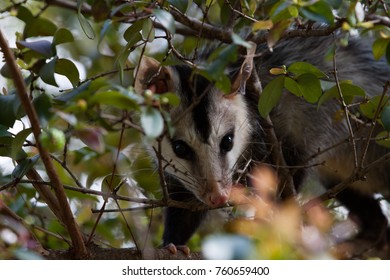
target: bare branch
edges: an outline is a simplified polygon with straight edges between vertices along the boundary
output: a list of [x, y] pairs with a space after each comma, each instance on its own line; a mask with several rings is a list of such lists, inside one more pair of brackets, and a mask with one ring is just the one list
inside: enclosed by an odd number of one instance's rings
[[[47, 4], [64, 8], [76, 11], [78, 11], [77, 2], [77, 1], [58, 0], [46, 0]], [[85, 2], [83, 2], [81, 6], [81, 12], [84, 14], [90, 14], [92, 13], [92, 9], [90, 5]]]
[[193, 18], [190, 18], [183, 14], [178, 10], [174, 7], [171, 7], [170, 11], [175, 20], [193, 30], [201, 31], [202, 37], [212, 39], [216, 39], [222, 42], [229, 43], [233, 42], [231, 37], [232, 31], [227, 31], [221, 28], [205, 23]]
[[387, 17], [382, 16], [374, 14], [368, 14], [370, 15], [366, 15], [366, 20], [372, 21], [377, 25], [384, 25], [388, 27], [390, 27], [390, 19]]
[[[95, 245], [92, 245], [88, 247], [89, 254], [88, 259], [93, 260], [143, 260], [147, 259], [160, 260], [199, 260], [203, 258], [201, 254], [196, 252], [192, 253], [188, 256], [179, 250], [177, 254], [172, 254], [169, 250], [165, 249], [154, 249], [150, 248], [144, 249], [142, 253], [135, 249], [131, 248], [118, 249], [116, 248], [105, 248], [99, 247]], [[49, 250], [49, 254], [47, 257], [48, 259], [57, 260], [62, 260], [71, 259], [74, 257], [67, 251], [53, 250]]]
[[390, 85], [390, 80], [385, 83], [382, 94], [379, 101], [378, 106], [376, 109], [375, 114], [373, 118], [373, 123], [368, 135], [366, 141], [360, 162], [360, 168], [362, 168], [366, 157], [371, 140], [370, 140], [374, 132], [378, 117], [383, 108], [383, 105], [387, 102], [385, 101], [384, 103], [385, 96], [388, 90], [388, 88]]
[[[359, 167], [358, 166], [358, 159], [357, 155], [356, 144], [354, 136], [354, 132], [351, 123], [349, 116], [349, 109], [344, 99], [344, 97], [341, 88], [338, 76], [336, 54], [337, 56], [336, 46], [334, 47], [333, 58], [333, 68], [335, 80], [340, 99], [341, 100], [342, 108], [344, 112], [349, 132], [349, 137], [354, 156], [354, 160], [355, 168]], [[335, 38], [334, 36], [334, 40], [335, 42]]]

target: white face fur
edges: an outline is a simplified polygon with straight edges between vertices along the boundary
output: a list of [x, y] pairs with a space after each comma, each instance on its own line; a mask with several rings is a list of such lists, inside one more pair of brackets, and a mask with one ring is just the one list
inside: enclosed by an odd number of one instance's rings
[[174, 124], [174, 133], [172, 137], [164, 134], [161, 145], [162, 164], [165, 172], [179, 180], [184, 187], [192, 193], [201, 201], [207, 205], [213, 207], [220, 206], [228, 202], [231, 188], [238, 161], [242, 158], [250, 138], [251, 128], [244, 96], [240, 94], [225, 95], [213, 87], [209, 86], [204, 89], [205, 95], [197, 105], [193, 106], [194, 99], [198, 98], [191, 90], [191, 85], [188, 81], [189, 75], [185, 76], [176, 69], [160, 67], [155, 60], [148, 58], [143, 58], [139, 66], [139, 71], [135, 86], [138, 92], [149, 89], [156, 93], [169, 91], [178, 94], [181, 99], [180, 106], [171, 108], [170, 114]]
[[212, 207], [223, 205], [228, 201], [232, 183], [232, 178], [235, 171], [236, 165], [248, 144], [250, 131], [249, 121], [247, 117], [247, 109], [242, 95], [236, 95], [231, 97], [227, 97], [215, 89], [208, 92], [211, 105], [208, 115], [210, 130], [207, 139], [203, 139], [197, 130], [192, 112], [183, 113], [186, 109], [182, 103], [179, 107], [172, 110], [171, 116], [174, 121], [178, 116], [182, 116], [175, 125], [175, 132], [172, 138], [164, 137], [162, 141], [162, 155], [167, 164], [165, 171], [179, 179], [187, 189], [191, 191], [199, 200]]

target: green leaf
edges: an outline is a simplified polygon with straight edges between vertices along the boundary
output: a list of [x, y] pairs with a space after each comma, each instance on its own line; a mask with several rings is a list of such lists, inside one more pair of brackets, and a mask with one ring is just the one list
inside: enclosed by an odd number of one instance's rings
[[74, 38], [71, 32], [67, 29], [63, 28], [59, 28], [55, 33], [53, 39], [53, 45], [56, 46], [60, 44], [72, 42], [74, 41]]
[[[142, 30], [144, 22], [144, 20], [134, 22], [129, 28], [127, 28], [123, 35], [124, 39], [129, 43], [133, 43], [128, 47], [131, 47], [143, 38], [140, 35], [140, 31]], [[134, 39], [136, 38], [138, 39], [136, 40]], [[139, 39], [137, 38], [141, 38], [141, 39]]]
[[221, 81], [227, 65], [232, 62], [234, 62], [237, 58], [237, 45], [228, 45], [227, 47], [219, 48], [213, 52], [210, 56], [208, 60], [208, 65], [203, 65], [202, 70], [204, 70], [213, 81]]
[[21, 20], [27, 24], [25, 25], [27, 25], [35, 19], [33, 15], [29, 9], [22, 5], [21, 4], [18, 8], [18, 12], [17, 17], [18, 18]]
[[152, 107], [142, 107], [141, 114], [141, 125], [146, 135], [147, 136], [153, 138], [160, 136], [163, 131], [164, 127], [164, 122], [161, 114], [159, 111]]
[[58, 58], [56, 57], [44, 65], [42, 67], [39, 72], [39, 75], [44, 82], [51, 85], [58, 87], [57, 82], [56, 84], [55, 75], [54, 77], [56, 65]]
[[[124, 67], [125, 67], [128, 60], [128, 58], [129, 54], [130, 56], [132, 43], [128, 43], [124, 49], [121, 52], [117, 58], [115, 62], [118, 68], [120, 80], [121, 84], [123, 84], [124, 72]], [[142, 39], [142, 37], [139, 32], [138, 34], [137, 32], [138, 39], [137, 37], [137, 42]]]
[[10, 71], [9, 67], [7, 63], [5, 63], [1, 69], [0, 71], [0, 75], [1, 75], [5, 78], [12, 79], [13, 77]]
[[378, 133], [375, 138], [377, 143], [382, 146], [387, 147], [385, 148], [390, 148], [390, 137], [389, 132], [385, 131], [381, 131], [383, 132]]
[[380, 117], [383, 125], [386, 131], [390, 132], [390, 106], [385, 106], [383, 109]]
[[105, 21], [101, 29], [99, 39], [98, 45], [100, 45], [100, 44], [110, 29], [111, 31], [112, 25], [112, 20], [109, 19]]
[[300, 10], [301, 14], [308, 19], [318, 22], [327, 23], [325, 24], [333, 25], [334, 21], [334, 17], [330, 5], [324, 1], [318, 1], [311, 5], [305, 7], [301, 7]]
[[48, 94], [44, 93], [42, 93], [35, 98], [34, 97], [33, 104], [34, 106], [38, 116], [40, 123], [42, 127], [45, 127], [50, 119], [53, 115], [52, 106], [51, 98]]
[[385, 54], [387, 49], [389, 45], [390, 39], [388, 38], [378, 38], [373, 44], [372, 48], [373, 54], [375, 59], [378, 60]]
[[221, 74], [219, 77], [219, 79], [215, 81], [215, 85], [218, 89], [227, 94], [231, 93], [231, 82], [230, 78], [226, 75], [225, 74]]
[[187, 11], [188, 5], [190, 1], [184, 0], [168, 0], [167, 2], [171, 4], [171, 5], [176, 7], [177, 9], [183, 13], [185, 13]]
[[92, 104], [103, 104], [112, 106], [116, 107], [120, 109], [131, 110], [138, 109], [138, 104], [140, 101], [140, 97], [136, 95], [129, 92], [117, 90], [109, 89], [102, 89], [95, 93], [93, 97], [88, 100]]
[[38, 17], [40, 18], [36, 18], [32, 21], [26, 24], [23, 35], [24, 35], [24, 38], [34, 37], [45, 36], [53, 36], [57, 30], [57, 26], [51, 21], [45, 18]]
[[6, 127], [8, 126], [0, 125], [0, 137], [12, 137], [12, 134], [7, 130], [10, 128]]
[[299, 84], [293, 79], [289, 77], [286, 77], [284, 83], [284, 87], [290, 92], [299, 97], [303, 96], [303, 93], [301, 89]]
[[291, 21], [290, 19], [285, 19], [287, 20], [282, 20], [273, 25], [273, 26], [269, 32], [267, 37], [267, 41], [268, 47], [272, 49], [279, 40], [281, 37], [284, 31], [287, 30], [290, 25]]
[[287, 20], [292, 18], [296, 18], [299, 14], [297, 7], [295, 5], [291, 5], [289, 2], [279, 1], [279, 4], [275, 4], [271, 10], [270, 15], [271, 13], [271, 19], [273, 23], [278, 23], [278, 22]]
[[1, 136], [0, 139], [0, 156], [5, 157], [7, 157], [12, 158], [11, 153], [12, 155], [12, 148], [11, 150], [12, 143], [14, 139], [12, 136]]
[[279, 101], [281, 97], [284, 85], [284, 81], [285, 77], [284, 76], [280, 76], [274, 79], [266, 85], [261, 94], [259, 100], [258, 108], [260, 115], [264, 118], [268, 116], [272, 109], [276, 106]]
[[166, 111], [163, 111], [161, 112], [163, 116], [166, 123], [167, 129], [167, 133], [168, 131], [169, 137], [173, 138], [172, 137], [174, 136], [175, 128], [173, 123], [171, 117], [170, 113]]
[[91, 81], [87, 81], [87, 82], [82, 84], [78, 87], [66, 93], [55, 97], [54, 100], [58, 102], [63, 103], [67, 102], [76, 97], [87, 90], [89, 87], [91, 83]]
[[226, 66], [231, 62], [235, 60], [237, 56], [237, 46], [233, 45], [229, 45], [229, 46], [217, 49], [210, 56], [207, 62], [199, 67], [197, 71], [198, 73], [214, 83], [216, 87], [225, 93], [230, 93], [231, 86], [231, 82], [225, 73]]
[[77, 68], [72, 61], [65, 59], [58, 59], [55, 66], [55, 72], [61, 75], [63, 75], [67, 77], [71, 83], [74, 88], [76, 88], [79, 82], [79, 72]]
[[95, 37], [95, 32], [92, 26], [88, 20], [84, 16], [81, 12], [81, 10], [82, 4], [86, 1], [84, 0], [77, 0], [77, 4], [78, 12], [77, 14], [80, 25], [85, 34], [89, 39], [93, 40]]
[[246, 48], [250, 48], [252, 47], [250, 43], [249, 43], [243, 39], [238, 35], [234, 33], [232, 33], [232, 37], [233, 43], [239, 46], [245, 47]]
[[99, 0], [101, 1], [93, 1], [91, 9], [92, 15], [95, 21], [95, 22], [99, 22], [109, 18], [109, 17], [111, 10], [111, 4], [109, 4], [109, 1]]
[[17, 113], [18, 109], [20, 106], [20, 101], [17, 95], [15, 94], [12, 94], [8, 95], [0, 95], [0, 125], [3, 125], [7, 127], [12, 127], [15, 122], [17, 118]]
[[61, 130], [54, 127], [50, 127], [50, 128], [43, 130], [41, 134], [39, 136], [39, 141], [42, 147], [43, 147], [49, 151], [50, 153], [63, 152], [66, 144], [66, 138], [65, 133]]
[[126, 182], [128, 178], [127, 177], [123, 175], [115, 174], [114, 175], [110, 174], [103, 178], [101, 186], [101, 192], [106, 193], [111, 193], [117, 188], [118, 188]]
[[180, 103], [180, 98], [177, 94], [169, 92], [162, 94], [155, 95], [158, 97], [160, 101], [160, 102], [165, 103], [164, 100], [167, 100], [167, 103], [173, 106], [178, 106]]
[[152, 42], [155, 38], [155, 29], [151, 20], [149, 19], [148, 19], [144, 21], [142, 28], [142, 35], [143, 39], [149, 41], [147, 42]]
[[37, 41], [30, 42], [22, 41], [18, 41], [16, 44], [32, 50], [42, 55], [47, 58], [53, 57], [55, 53], [53, 52], [51, 43], [49, 41], [45, 40], [41, 40]]
[[[348, 81], [342, 81], [340, 84], [340, 88], [344, 98], [345, 102], [348, 104], [352, 102], [354, 97], [357, 96], [365, 96], [365, 91], [360, 87], [352, 84]], [[324, 93], [320, 98], [318, 102], [318, 107], [322, 105], [325, 102], [331, 99], [340, 99], [340, 96], [337, 84], [326, 91]]]
[[20, 162], [15, 168], [12, 173], [12, 177], [15, 179], [22, 179], [34, 166], [40, 157], [39, 155], [36, 155], [30, 158], [26, 158], [21, 161]]
[[327, 77], [325, 73], [324, 73], [316, 67], [309, 63], [305, 62], [296, 62], [292, 64], [287, 68], [287, 71], [292, 73], [298, 76], [304, 74], [312, 74], [319, 78]]
[[[388, 99], [384, 102], [383, 101], [381, 96], [374, 96], [366, 102], [361, 104], [360, 105], [359, 107], [362, 114], [366, 117], [372, 120], [373, 120], [377, 111], [379, 107], [383, 107], [383, 105], [387, 103]], [[380, 105], [379, 103], [382, 101], [382, 102]]]
[[154, 9], [153, 12], [157, 19], [162, 25], [165, 29], [169, 31], [170, 33], [175, 34], [176, 30], [175, 21], [172, 15], [168, 12], [164, 10], [160, 9]]
[[339, 9], [343, 1], [341, 0], [327, 0], [328, 3], [335, 9]]
[[17, 134], [12, 142], [11, 149], [11, 158], [17, 161], [18, 161], [26, 157], [27, 157], [27, 155], [23, 150], [22, 148], [24, 143], [25, 143], [26, 138], [32, 133], [32, 129], [30, 128], [26, 129], [25, 129], [17, 133]]
[[297, 83], [298, 83], [301, 90], [306, 101], [310, 102], [308, 103], [313, 103], [317, 102], [320, 97], [322, 93], [321, 85], [319, 79], [313, 74], [307, 73], [309, 74], [304, 74], [300, 75], [297, 79]]

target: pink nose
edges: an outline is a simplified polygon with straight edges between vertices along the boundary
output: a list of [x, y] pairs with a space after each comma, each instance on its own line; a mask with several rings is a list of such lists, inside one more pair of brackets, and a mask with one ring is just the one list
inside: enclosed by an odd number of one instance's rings
[[227, 194], [215, 194], [211, 193], [209, 197], [210, 206], [215, 207], [221, 206], [227, 203], [229, 198]]

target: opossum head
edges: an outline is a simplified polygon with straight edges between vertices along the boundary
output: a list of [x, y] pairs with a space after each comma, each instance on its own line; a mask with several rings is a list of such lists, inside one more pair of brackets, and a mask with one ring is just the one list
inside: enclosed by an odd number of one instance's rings
[[[180, 96], [180, 105], [169, 109], [170, 116], [174, 125], [174, 132], [171, 136], [167, 134], [163, 136], [161, 143], [161, 153], [164, 171], [175, 178], [188, 190], [194, 194], [200, 201], [211, 207], [221, 206], [228, 202], [234, 175], [237, 171], [238, 164], [243, 161], [250, 140], [251, 128], [247, 105], [242, 94], [225, 94], [213, 86], [208, 80], [201, 76], [193, 73], [190, 67], [186, 66], [162, 67], [154, 59], [143, 57], [138, 69], [135, 85], [137, 91], [141, 92], [147, 89], [151, 90], [156, 94], [167, 92], [172, 92]], [[240, 75], [232, 83], [232, 89], [242, 87]]]

